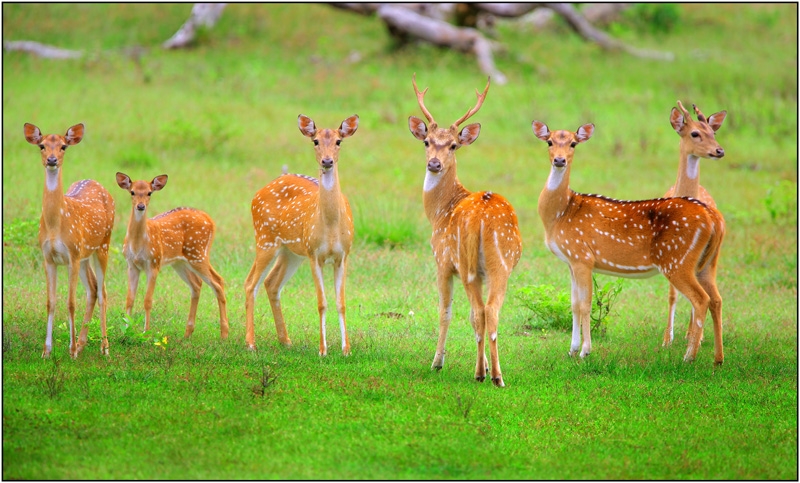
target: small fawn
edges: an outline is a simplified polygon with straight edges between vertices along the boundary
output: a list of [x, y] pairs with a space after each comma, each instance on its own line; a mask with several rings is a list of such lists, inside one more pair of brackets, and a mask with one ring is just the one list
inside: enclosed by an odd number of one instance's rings
[[[504, 387], [497, 346], [499, 315], [506, 292], [508, 278], [521, 257], [522, 244], [516, 215], [511, 204], [500, 195], [490, 191], [470, 192], [459, 182], [456, 171], [455, 150], [475, 142], [480, 132], [480, 124], [469, 124], [460, 130], [459, 125], [479, 111], [489, 88], [489, 80], [482, 94], [476, 92], [478, 99], [476, 105], [448, 128], [439, 127], [423, 101], [427, 88], [420, 93], [413, 76], [412, 82], [419, 106], [431, 126], [414, 116], [409, 117], [409, 128], [413, 136], [424, 143], [427, 161], [423, 192], [424, 209], [433, 229], [431, 244], [437, 266], [437, 285], [439, 293], [439, 338], [431, 369], [442, 369], [444, 360], [446, 336], [452, 316], [453, 288], [453, 275], [461, 279], [471, 305], [470, 320], [475, 332], [477, 346], [476, 381], [484, 381], [489, 368], [485, 353], [485, 339], [488, 332], [491, 360], [491, 379], [496, 386]], [[482, 290], [484, 281], [488, 288], [488, 297], [484, 303]]]
[[594, 130], [594, 124], [583, 125], [576, 132], [562, 131], [551, 132], [544, 123], [534, 120], [532, 126], [535, 136], [548, 143], [551, 168], [549, 176], [539, 198], [538, 212], [545, 228], [545, 243], [556, 256], [569, 265], [572, 281], [571, 295], [573, 316], [573, 329], [570, 355], [574, 355], [580, 347], [580, 356], [584, 357], [591, 352], [590, 319], [592, 292], [592, 271], [620, 277], [643, 278], [661, 273], [692, 303], [693, 315], [685, 361], [694, 361], [699, 345], [706, 313], [710, 307], [714, 324], [715, 362], [720, 365], [723, 361], [721, 301], [715, 282], [716, 265], [725, 229], [724, 220], [717, 210], [691, 198], [672, 198], [636, 201], [620, 201], [596, 195], [576, 193], [569, 188], [569, 178], [575, 147], [589, 140]]
[[[305, 259], [309, 260], [316, 289], [320, 326], [319, 355], [327, 356], [326, 327], [327, 304], [323, 282], [323, 264], [333, 263], [337, 310], [340, 328], [343, 354], [350, 355], [350, 345], [346, 330], [345, 305], [345, 284], [346, 264], [354, 234], [353, 221], [350, 206], [340, 187], [338, 171], [339, 150], [342, 140], [353, 135], [357, 131], [359, 119], [357, 115], [345, 119], [337, 129], [317, 129], [313, 120], [306, 116], [298, 115], [298, 126], [301, 133], [312, 140], [319, 169], [319, 179], [295, 174], [285, 174], [272, 181], [255, 194], [251, 206], [256, 245], [256, 258], [245, 281], [246, 331], [246, 343], [250, 349], [255, 349], [254, 308], [258, 287], [263, 281], [269, 299], [279, 341], [286, 346], [291, 345], [282, 312], [280, 298], [282, 289]], [[267, 267], [274, 258], [275, 264], [268, 273]]]
[[[724, 150], [715, 139], [715, 132], [719, 130], [727, 115], [725, 110], [716, 113], [706, 118], [696, 105], [692, 105], [698, 119], [694, 121], [681, 102], [677, 101], [680, 111], [673, 106], [670, 116], [670, 123], [680, 137], [680, 160], [676, 183], [665, 193], [664, 197], [691, 197], [699, 200], [712, 208], [716, 208], [716, 203], [708, 191], [699, 184], [699, 167], [701, 158], [712, 159], [721, 159], [725, 154]], [[677, 297], [675, 288], [670, 283], [669, 294], [669, 310], [668, 323], [664, 333], [663, 346], [669, 346], [673, 340], [675, 311]]]
[[168, 181], [168, 175], [157, 176], [151, 181], [132, 181], [128, 175], [118, 172], [115, 177], [119, 187], [130, 192], [132, 203], [131, 215], [125, 238], [123, 251], [128, 264], [128, 289], [126, 303], [126, 313], [130, 318], [141, 272], [145, 271], [147, 286], [144, 302], [145, 316], [144, 331], [150, 330], [152, 301], [157, 277], [162, 267], [170, 265], [191, 289], [191, 301], [185, 336], [190, 337], [194, 329], [197, 309], [202, 281], [211, 286], [217, 298], [220, 314], [220, 335], [222, 339], [227, 338], [229, 329], [223, 279], [210, 264], [210, 252], [215, 232], [215, 224], [209, 215], [202, 211], [191, 208], [180, 207], [147, 219], [147, 209], [153, 192], [163, 189]]
[[[82, 140], [84, 133], [84, 124], [78, 124], [71, 127], [64, 136], [52, 134], [43, 137], [39, 128], [27, 122], [24, 126], [24, 134], [27, 141], [40, 148], [42, 163], [45, 170], [45, 185], [38, 237], [38, 242], [43, 254], [47, 286], [47, 334], [42, 356], [48, 358], [52, 349], [52, 331], [55, 314], [57, 271], [57, 265], [67, 265], [69, 277], [68, 314], [70, 337], [70, 356], [75, 359], [87, 343], [88, 324], [91, 320], [95, 304], [99, 304], [101, 324], [101, 354], [109, 355], [109, 347], [106, 330], [107, 295], [105, 285], [105, 277], [108, 259], [108, 252], [115, 214], [114, 200], [105, 188], [96, 181], [87, 179], [73, 183], [66, 194], [63, 193], [62, 168], [67, 147], [77, 144]], [[76, 290], [78, 277], [86, 290], [87, 298], [86, 312], [80, 334], [77, 339], [74, 319]]]

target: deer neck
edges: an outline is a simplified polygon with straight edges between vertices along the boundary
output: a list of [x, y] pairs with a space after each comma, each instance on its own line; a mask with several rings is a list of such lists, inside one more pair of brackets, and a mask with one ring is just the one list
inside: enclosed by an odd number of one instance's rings
[[126, 238], [126, 242], [135, 248], [149, 241], [147, 217], [146, 215], [147, 211], [139, 211], [133, 206], [127, 230]]
[[455, 168], [453, 168], [437, 175], [426, 170], [426, 176], [424, 185], [423, 202], [426, 215], [430, 222], [434, 226], [441, 220], [449, 217], [453, 210], [458, 204], [462, 200], [467, 197], [470, 193], [458, 180]]
[[61, 219], [65, 214], [66, 206], [61, 173], [61, 169], [52, 170], [45, 168], [45, 184], [43, 198], [42, 218], [44, 225], [48, 232], [56, 232], [60, 229]]
[[317, 216], [320, 220], [322, 226], [328, 227], [337, 226], [343, 214], [344, 209], [338, 174], [338, 169], [335, 167], [329, 170], [322, 170], [320, 174], [320, 187], [318, 193], [317, 212]]
[[673, 196], [688, 196], [696, 198], [699, 194], [699, 190], [700, 186], [699, 179], [700, 157], [682, 152], [679, 167], [676, 183], [674, 184]]
[[551, 165], [551, 170], [544, 188], [540, 194], [538, 202], [538, 212], [546, 230], [554, 224], [568, 209], [573, 192], [569, 189], [570, 164], [562, 168], [558, 168]]

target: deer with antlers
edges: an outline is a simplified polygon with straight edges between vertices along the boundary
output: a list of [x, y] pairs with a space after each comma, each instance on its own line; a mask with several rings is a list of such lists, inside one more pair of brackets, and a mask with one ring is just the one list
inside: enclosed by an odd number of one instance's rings
[[[256, 245], [256, 258], [245, 281], [246, 331], [246, 343], [250, 349], [255, 349], [254, 316], [255, 297], [259, 286], [263, 281], [269, 299], [279, 340], [285, 346], [291, 345], [281, 308], [281, 291], [303, 261], [309, 258], [316, 289], [320, 327], [319, 355], [327, 356], [326, 327], [327, 304], [323, 281], [323, 265], [333, 263], [337, 311], [340, 328], [343, 355], [350, 355], [350, 345], [346, 330], [345, 282], [346, 264], [354, 236], [353, 220], [348, 200], [341, 191], [338, 172], [339, 151], [342, 140], [353, 135], [358, 127], [359, 118], [356, 114], [344, 120], [337, 129], [318, 129], [310, 117], [299, 115], [298, 126], [302, 134], [312, 140], [319, 169], [319, 179], [297, 174], [285, 174], [272, 181], [254, 195], [251, 206]], [[274, 258], [275, 262], [269, 273], [266, 268]]]
[[[27, 142], [40, 147], [42, 163], [45, 170], [45, 184], [38, 236], [39, 245], [42, 251], [47, 282], [47, 332], [42, 357], [48, 358], [52, 349], [52, 332], [55, 315], [57, 272], [57, 265], [67, 265], [69, 282], [68, 315], [70, 338], [70, 356], [76, 359], [88, 341], [88, 324], [91, 320], [95, 304], [99, 305], [101, 325], [101, 354], [109, 355], [109, 347], [106, 329], [107, 295], [105, 285], [108, 252], [115, 214], [114, 200], [105, 188], [94, 180], [86, 179], [73, 183], [65, 195], [63, 191], [62, 168], [67, 147], [77, 144], [82, 140], [84, 133], [84, 124], [73, 125], [63, 136], [54, 134], [44, 136], [37, 126], [25, 122], [24, 133]], [[85, 289], [87, 296], [86, 312], [80, 334], [76, 339], [75, 320], [75, 294], [79, 278]]]
[[[455, 151], [477, 140], [481, 126], [477, 122], [460, 128], [461, 124], [478, 112], [489, 89], [490, 78], [482, 94], [476, 90], [477, 104], [449, 127], [439, 127], [423, 102], [426, 90], [419, 92], [414, 75], [412, 82], [419, 106], [429, 124], [414, 116], [409, 117], [409, 128], [413, 136], [424, 143], [427, 162], [423, 191], [423, 201], [425, 212], [432, 226], [431, 246], [437, 266], [437, 285], [439, 293], [439, 337], [431, 369], [442, 369], [444, 361], [446, 338], [452, 315], [453, 289], [453, 277], [458, 276], [463, 284], [471, 306], [470, 321], [474, 329], [477, 343], [476, 381], [484, 381], [488, 370], [485, 348], [486, 337], [488, 333], [491, 362], [491, 379], [496, 386], [504, 386], [497, 347], [499, 316], [506, 292], [508, 278], [521, 257], [522, 246], [517, 217], [511, 204], [502, 196], [490, 191], [470, 192], [458, 181]], [[488, 289], [486, 303], [483, 297], [484, 281]]]
[[[699, 167], [701, 158], [712, 159], [721, 159], [725, 154], [724, 150], [715, 139], [715, 133], [721, 126], [727, 115], [725, 110], [716, 113], [706, 118], [695, 104], [691, 104], [697, 116], [697, 121], [693, 120], [680, 101], [676, 101], [680, 111], [673, 106], [670, 116], [670, 123], [680, 137], [680, 161], [676, 183], [667, 191], [664, 197], [690, 197], [701, 201], [712, 208], [716, 208], [716, 203], [707, 190], [699, 184]], [[669, 310], [668, 323], [664, 333], [663, 345], [667, 346], [672, 343], [677, 294], [675, 287], [670, 284], [669, 293]]]
[[222, 339], [227, 338], [229, 330], [223, 279], [211, 265], [210, 252], [215, 232], [215, 224], [209, 215], [202, 211], [191, 208], [179, 207], [148, 219], [147, 210], [153, 193], [164, 188], [168, 179], [168, 175], [161, 175], [148, 182], [144, 180], [132, 181], [128, 175], [118, 172], [115, 177], [119, 187], [130, 192], [132, 204], [131, 214], [124, 242], [123, 252], [128, 264], [128, 289], [126, 303], [126, 313], [130, 318], [141, 272], [145, 271], [147, 286], [144, 300], [145, 318], [144, 331], [149, 330], [154, 291], [157, 277], [162, 267], [171, 266], [184, 282], [190, 287], [191, 293], [190, 309], [184, 336], [188, 338], [193, 332], [202, 281], [208, 284], [216, 295], [220, 313], [220, 335]]
[[716, 209], [692, 198], [669, 198], [638, 201], [620, 201], [596, 195], [576, 193], [568, 187], [575, 146], [589, 140], [594, 131], [594, 124], [585, 124], [575, 132], [562, 130], [553, 132], [542, 122], [532, 121], [534, 135], [548, 144], [551, 170], [538, 202], [538, 212], [545, 228], [545, 242], [551, 252], [569, 265], [572, 281], [571, 295], [573, 316], [573, 327], [570, 356], [579, 351], [582, 358], [591, 353], [590, 319], [592, 292], [592, 272], [630, 278], [643, 278], [662, 273], [676, 289], [692, 303], [693, 319], [689, 332], [685, 361], [692, 361], [696, 358], [706, 314], [710, 307], [714, 325], [715, 363], [721, 364], [723, 360], [721, 301], [715, 282], [715, 269], [725, 229], [724, 220]]

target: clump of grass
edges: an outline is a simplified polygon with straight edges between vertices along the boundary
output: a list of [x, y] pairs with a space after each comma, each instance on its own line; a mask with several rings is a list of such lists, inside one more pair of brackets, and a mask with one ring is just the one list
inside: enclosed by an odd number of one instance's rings
[[356, 238], [380, 247], [387, 246], [391, 248], [414, 245], [423, 243], [426, 239], [414, 210], [410, 209], [410, 204], [400, 202], [394, 199], [377, 198], [370, 204], [360, 203], [356, 205], [354, 211]]
[[796, 221], [797, 215], [797, 188], [795, 184], [787, 180], [780, 180], [769, 187], [762, 201], [767, 209], [771, 219], [775, 223], [790, 223]]

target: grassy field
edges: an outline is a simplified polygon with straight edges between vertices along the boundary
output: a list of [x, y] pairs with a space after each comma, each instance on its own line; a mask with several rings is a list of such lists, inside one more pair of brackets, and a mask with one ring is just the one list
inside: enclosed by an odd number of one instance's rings
[[[558, 22], [544, 32], [505, 21], [497, 27], [507, 50], [495, 60], [510, 82], [492, 86], [476, 121], [483, 125], [479, 140], [459, 152], [459, 178], [468, 189], [500, 192], [516, 207], [524, 245], [523, 257], [512, 276], [500, 321], [499, 348], [506, 388], [474, 382], [474, 335], [468, 321], [469, 305], [458, 281], [444, 370], [430, 371], [438, 329], [435, 271], [420, 194], [426, 166], [423, 145], [408, 132], [407, 117], [420, 114], [410, 81], [414, 71], [432, 114], [446, 123], [474, 105], [474, 91], [487, 81], [471, 57], [424, 45], [395, 49], [381, 22], [322, 5], [229, 5], [217, 27], [193, 50], [166, 52], [158, 48], [188, 17], [189, 4], [3, 4], [3, 40], [32, 40], [90, 52], [85, 60], [57, 61], [8, 52], [3, 59], [3, 479], [797, 479], [797, 4], [680, 5], [679, 20], [669, 32], [643, 28], [631, 17], [611, 27], [612, 34], [636, 46], [675, 52], [674, 62], [647, 61], [587, 44]], [[676, 344], [660, 347], [667, 314], [666, 279], [626, 280], [608, 319], [606, 335], [593, 334], [593, 353], [584, 360], [568, 358], [570, 332], [535, 325], [526, 295], [533, 286], [569, 293], [569, 269], [545, 249], [536, 203], [549, 171], [546, 148], [530, 131], [533, 118], [555, 129], [575, 129], [589, 121], [597, 126], [592, 140], [577, 149], [571, 179], [572, 189], [626, 199], [655, 198], [675, 182], [679, 139], [668, 120], [676, 99], [712, 113], [726, 108], [729, 115], [716, 137], [727, 153], [721, 161], [703, 161], [701, 182], [714, 196], [728, 226], [717, 277], [724, 304], [726, 364], [714, 368], [711, 329], [694, 364], [682, 363], [689, 304], [680, 302]], [[339, 174], [354, 211], [357, 234], [348, 269], [347, 304], [352, 356], [342, 357], [338, 329], [329, 323], [329, 356], [317, 356], [318, 320], [312, 278], [306, 263], [284, 289], [282, 301], [293, 348], [279, 346], [266, 297], [256, 300], [256, 353], [244, 349], [244, 281], [255, 254], [249, 205], [254, 193], [288, 166], [289, 171], [317, 175], [311, 144], [295, 127], [300, 112], [322, 127], [335, 127], [352, 113], [361, 116], [359, 131], [342, 144]], [[108, 276], [110, 357], [100, 356], [98, 318], [92, 323], [90, 346], [74, 361], [68, 357], [65, 268], [59, 270], [56, 340], [51, 360], [40, 359], [46, 324], [44, 269], [36, 241], [43, 183], [40, 155], [23, 138], [24, 122], [35, 123], [45, 133], [63, 133], [76, 122], [86, 123], [86, 137], [65, 155], [64, 185], [83, 178], [98, 179], [116, 198], [116, 218]], [[158, 278], [151, 331], [142, 335], [142, 284], [130, 326], [123, 317], [127, 278], [121, 247], [131, 209], [128, 195], [113, 182], [117, 170], [141, 180], [168, 173], [170, 185], [152, 197], [151, 214], [186, 205], [205, 210], [218, 225], [211, 261], [226, 280], [231, 336], [220, 342], [216, 302], [209, 287], [202, 290], [197, 328], [190, 340], [182, 337], [189, 304], [189, 290], [170, 269]], [[123, 55], [131, 45], [147, 48], [138, 59]]]

